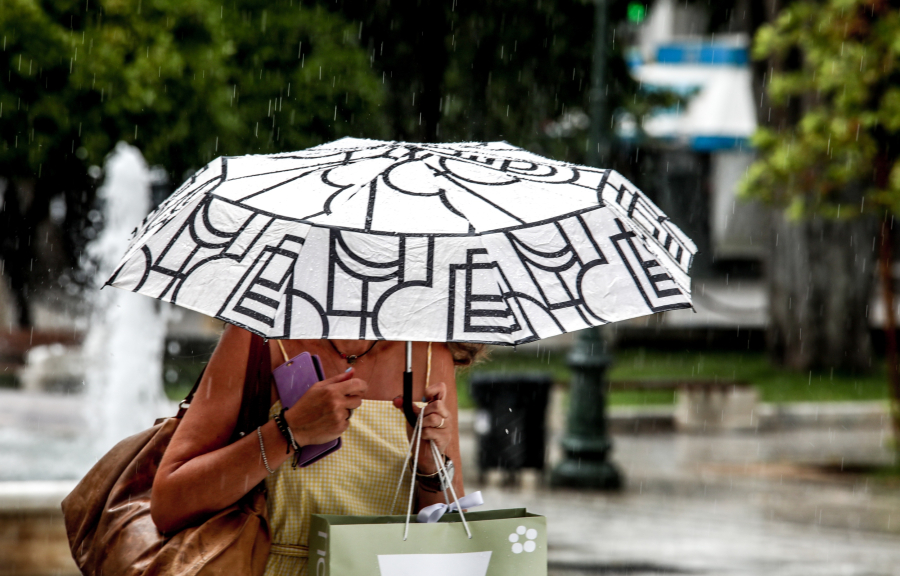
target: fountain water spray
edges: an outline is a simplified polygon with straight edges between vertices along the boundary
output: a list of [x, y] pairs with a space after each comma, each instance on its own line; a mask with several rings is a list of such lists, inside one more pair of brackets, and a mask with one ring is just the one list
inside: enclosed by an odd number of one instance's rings
[[[95, 452], [100, 455], [121, 439], [149, 427], [154, 419], [168, 412], [162, 386], [162, 361], [166, 328], [165, 315], [160, 303], [145, 296], [107, 287], [92, 292], [92, 315], [84, 346], [87, 368], [85, 380], [87, 395], [86, 409]], [[104, 214], [104, 229], [88, 248], [88, 255], [97, 261], [95, 288], [101, 287], [125, 252], [132, 232], [151, 209], [151, 181], [149, 169], [139, 149], [120, 141], [106, 162], [104, 183], [98, 191]]]

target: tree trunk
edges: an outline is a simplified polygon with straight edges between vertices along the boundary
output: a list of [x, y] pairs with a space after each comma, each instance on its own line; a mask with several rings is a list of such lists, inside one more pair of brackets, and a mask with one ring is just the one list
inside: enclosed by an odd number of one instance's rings
[[767, 264], [769, 307], [768, 346], [774, 360], [790, 368], [800, 370], [833, 369], [860, 372], [870, 370], [872, 361], [872, 347], [868, 323], [869, 304], [876, 265], [875, 243], [877, 228], [872, 217], [862, 217], [849, 220], [832, 220], [816, 217], [800, 221], [790, 221], [780, 212], [774, 212], [770, 256]]
[[3, 274], [8, 280], [10, 290], [14, 300], [17, 313], [17, 323], [19, 328], [29, 328], [32, 322], [29, 300], [31, 284], [30, 280], [35, 254], [32, 240], [34, 224], [28, 218], [34, 199], [33, 183], [24, 184], [14, 179], [9, 179], [4, 195], [4, 201], [0, 209], [0, 260], [3, 260]]
[[422, 21], [428, 23], [427, 28], [422, 31], [421, 42], [422, 54], [428, 54], [427, 58], [421, 58], [421, 71], [423, 88], [422, 97], [422, 121], [424, 132], [424, 142], [440, 142], [439, 125], [442, 114], [442, 105], [444, 77], [448, 65], [447, 40], [449, 33], [449, 17], [446, 12], [444, 3], [431, 1], [422, 4], [423, 17]]
[[893, 278], [892, 277], [892, 227], [885, 218], [882, 222], [880, 228], [879, 273], [881, 279], [883, 303], [886, 311], [884, 328], [885, 334], [887, 370], [891, 408], [892, 425], [895, 443], [895, 451], [900, 452], [900, 370], [898, 364]]

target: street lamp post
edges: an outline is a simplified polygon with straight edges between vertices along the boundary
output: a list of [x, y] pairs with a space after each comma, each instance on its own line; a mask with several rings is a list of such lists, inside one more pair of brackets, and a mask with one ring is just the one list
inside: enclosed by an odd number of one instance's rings
[[602, 160], [607, 158], [609, 150], [608, 129], [607, 93], [606, 70], [607, 66], [606, 43], [607, 17], [607, 0], [595, 0], [594, 45], [593, 49], [591, 82], [589, 107], [591, 123], [589, 129], [586, 163], [591, 166], [599, 167]]
[[[551, 486], [613, 490], [622, 487], [622, 477], [618, 469], [608, 458], [612, 443], [607, 431], [606, 412], [606, 372], [612, 360], [606, 351], [606, 345], [598, 328], [589, 328], [579, 332], [575, 343], [568, 356], [568, 363], [572, 370], [569, 414], [566, 433], [561, 441], [565, 459], [551, 472]], [[595, 22], [592, 79], [590, 94], [591, 123], [588, 142], [587, 163], [596, 167], [609, 156], [606, 68], [606, 49], [607, 9], [606, 0], [595, 0]]]
[[565, 459], [551, 472], [551, 486], [614, 490], [622, 487], [622, 478], [618, 469], [608, 458], [612, 443], [607, 430], [606, 413], [606, 372], [612, 360], [606, 351], [604, 341], [598, 328], [590, 328], [581, 331], [568, 356], [568, 362], [572, 370], [569, 412], [566, 432], [561, 442]]

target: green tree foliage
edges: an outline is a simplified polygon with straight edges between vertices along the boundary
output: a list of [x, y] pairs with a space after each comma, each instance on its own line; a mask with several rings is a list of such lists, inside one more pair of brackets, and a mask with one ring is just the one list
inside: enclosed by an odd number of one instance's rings
[[[790, 215], [801, 217], [814, 214], [846, 218], [870, 208], [900, 213], [900, 42], [900, 4], [885, 0], [828, 0], [824, 2], [801, 0], [784, 9], [774, 23], [762, 27], [756, 37], [753, 54], [758, 58], [794, 59], [800, 63], [793, 69], [775, 73], [768, 80], [768, 93], [776, 105], [796, 107], [802, 112], [796, 126], [759, 129], [753, 140], [759, 151], [759, 160], [752, 166], [742, 185], [743, 193], [788, 207]], [[847, 192], [861, 188], [863, 198], [849, 198]]]
[[67, 203], [65, 248], [73, 266], [84, 241], [85, 216], [92, 205], [94, 182], [87, 175], [89, 165], [100, 164], [118, 140], [124, 140], [139, 146], [149, 163], [165, 166], [176, 185], [186, 174], [218, 155], [286, 151], [309, 146], [349, 134], [383, 135], [381, 107], [384, 89], [365, 51], [359, 47], [359, 29], [337, 14], [293, 0], [235, 0], [224, 4], [207, 0], [1, 0], [0, 17], [0, 175], [7, 183], [0, 215], [0, 253], [27, 325], [26, 296], [40, 279], [33, 274], [39, 225], [46, 220], [51, 198], [63, 193]]
[[290, 0], [274, 2], [239, 0], [224, 4], [207, 0], [76, 1], [68, 0], [6, 0], [0, 13], [5, 73], [0, 80], [0, 99], [6, 112], [0, 121], [0, 175], [43, 177], [42, 164], [51, 167], [83, 147], [78, 157], [97, 164], [120, 138], [137, 144], [151, 164], [164, 164], [180, 176], [177, 169], [199, 166], [217, 152], [230, 154], [294, 149], [351, 133], [379, 131], [378, 107], [383, 94], [364, 51], [357, 46], [358, 31], [337, 15]]
[[302, 4], [297, 0], [239, 0], [225, 7], [227, 37], [223, 50], [229, 53], [231, 93], [240, 116], [230, 135], [228, 150], [267, 153], [302, 149], [344, 136], [385, 137], [386, 123], [382, 106], [385, 90], [381, 77], [372, 68], [370, 56], [358, 44], [360, 37], [359, 26], [314, 4]]
[[[782, 10], [775, 21], [761, 28], [755, 37], [754, 56], [785, 64], [782, 70], [768, 76], [768, 93], [774, 105], [786, 108], [793, 125], [759, 129], [753, 140], [761, 153], [742, 183], [743, 193], [783, 206], [794, 221], [781, 228], [792, 248], [774, 256], [768, 264], [777, 274], [781, 267], [780, 288], [791, 287], [778, 298], [778, 289], [771, 291], [770, 308], [771, 324], [781, 328], [786, 356], [803, 361], [803, 347], [790, 329], [808, 326], [804, 334], [811, 349], [832, 351], [831, 357], [814, 363], [843, 365], [839, 357], [857, 359], [849, 364], [862, 369], [869, 353], [868, 308], [872, 276], [864, 266], [874, 250], [864, 232], [870, 219], [855, 217], [871, 211], [882, 217], [878, 260], [886, 315], [885, 330], [895, 443], [900, 451], [900, 385], [895, 334], [891, 247], [893, 242], [886, 216], [900, 214], [900, 3], [895, 0], [798, 0]], [[806, 253], [800, 262], [792, 262], [790, 255], [799, 252], [801, 243]], [[864, 239], [840, 258], [843, 247], [860, 237]]]
[[[6, 0], [0, 25], [6, 42], [0, 99], [10, 112], [0, 123], [3, 142], [0, 154], [0, 173], [6, 178], [35, 178], [40, 188], [42, 179], [61, 171], [71, 178], [73, 170], [84, 170], [89, 162], [98, 164], [120, 138], [137, 144], [152, 162], [167, 161], [174, 157], [196, 162], [190, 151], [198, 149], [220, 128], [219, 109], [229, 106], [223, 84], [223, 58], [211, 48], [221, 40], [222, 30], [210, 3], [165, 1], [137, 3], [109, 2], [97, 4], [69, 1]], [[74, 157], [80, 160], [78, 168], [66, 161]]]

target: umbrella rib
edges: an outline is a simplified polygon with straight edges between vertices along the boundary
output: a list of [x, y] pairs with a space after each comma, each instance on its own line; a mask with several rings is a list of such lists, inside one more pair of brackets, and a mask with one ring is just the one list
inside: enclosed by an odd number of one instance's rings
[[[569, 269], [577, 263], [582, 264], [570, 241], [560, 229], [561, 233], [567, 242], [567, 247], [557, 252], [557, 257], [566, 254], [571, 254], [566, 263], [555, 267], [547, 266], [529, 259], [525, 254], [521, 252], [520, 247], [535, 255], [540, 255], [541, 253], [533, 250], [512, 234], [507, 234], [507, 238], [512, 238], [511, 243], [516, 254], [531, 279], [532, 283], [537, 289], [546, 306], [546, 310], [550, 311], [574, 307], [585, 323], [590, 325], [578, 305], [584, 305], [584, 300], [580, 293], [577, 298], [573, 295], [566, 283], [562, 278], [561, 273]], [[531, 266], [535, 266], [539, 269], [556, 275], [559, 284], [564, 290], [570, 301], [552, 304], [543, 287], [535, 276]]]
[[[239, 325], [265, 337], [269, 336], [249, 327], [236, 323], [233, 317], [224, 316], [227, 309], [235, 310], [239, 307], [239, 303], [234, 303], [235, 296], [240, 288], [245, 286], [250, 275], [255, 271], [258, 279], [260, 273], [271, 260], [272, 255], [283, 249], [280, 245], [275, 247], [269, 246], [264, 246], [252, 265], [248, 267], [241, 277], [240, 281], [234, 284], [229, 294], [223, 301], [215, 316], [227, 322]], [[286, 240], [296, 241], [299, 245], [296, 254], [291, 253], [294, 259], [294, 265], [299, 260], [306, 243], [306, 237], [288, 235], [282, 238], [282, 243]], [[251, 310], [243, 313], [274, 328], [274, 319], [268, 324], [270, 320], [255, 312]], [[279, 285], [286, 282], [293, 277], [293, 268], [285, 274]], [[291, 284], [285, 284], [285, 293], [292, 293], [294, 289]], [[268, 254], [268, 259], [257, 269], [257, 265], [261, 263], [264, 254]], [[287, 327], [284, 334], [289, 336]], [[256, 284], [255, 278], [250, 284]], [[266, 228], [272, 223], [270, 222], [266, 224]], [[276, 316], [279, 309], [275, 309]], [[327, 333], [327, 324], [324, 329]], [[324, 325], [328, 320], [323, 320]]]
[[[349, 189], [356, 188], [351, 198], [361, 190], [368, 186], [370, 189], [370, 196], [367, 208], [366, 224], [363, 230], [372, 233], [371, 224], [374, 214], [374, 201], [375, 183], [385, 172], [390, 170], [399, 162], [405, 161], [400, 158], [393, 158], [385, 155], [385, 158], [390, 158], [395, 161], [383, 171], [378, 173], [374, 177], [367, 181], [356, 185], [349, 185], [345, 188], [333, 194], [326, 202], [327, 210], [327, 214], [331, 215], [330, 206], [333, 199], [339, 194]], [[355, 231], [360, 231], [358, 229], [336, 226], [331, 226], [324, 224], [309, 222], [309, 224], [319, 226], [335, 229]], [[304, 219], [295, 219], [298, 221], [305, 222], [305, 218], [311, 218], [322, 214], [322, 210], [314, 215], [304, 217]]]
[[[319, 171], [331, 169], [338, 166], [342, 166], [363, 161], [370, 158], [362, 158], [354, 161], [349, 161], [346, 159], [321, 164], [311, 168], [299, 175], [266, 188], [257, 191], [244, 197], [239, 198], [239, 201], [244, 202], [259, 195]], [[233, 178], [228, 181], [230, 181], [264, 175], [278, 174], [284, 172], [290, 172], [290, 169], [276, 171], [264, 172], [251, 175]], [[297, 170], [300, 168], [296, 168], [292, 170]]]
[[241, 202], [245, 202], [255, 197], [270, 191], [274, 189], [285, 185], [302, 178], [319, 170], [321, 168], [315, 168], [317, 169], [310, 170], [292, 178], [280, 182], [276, 184], [252, 193], [238, 199]]
[[288, 168], [281, 170], [276, 170], [261, 172], [256, 172], [256, 173], [233, 177], [228, 179], [230, 181], [235, 181], [243, 179], [252, 178], [264, 175], [274, 175], [287, 172], [295, 172], [307, 168], [312, 168], [311, 173], [323, 166], [327, 166], [327, 164], [313, 167], [308, 166]]
[[532, 254], [546, 258], [557, 258], [567, 253], [574, 252], [570, 242], [568, 242], [568, 238], [563, 237], [567, 242], [567, 246], [555, 252], [544, 252], [534, 249], [526, 244], [512, 233], [507, 234], [514, 240], [515, 244], [520, 246]]
[[[523, 225], [525, 225], [526, 221], [511, 213], [464, 185], [456, 181], [445, 172], [439, 175], [443, 177], [462, 189], [498, 210], [509, 216]], [[467, 220], [471, 222], [467, 216]]]
[[188, 191], [189, 185], [183, 185], [171, 195], [157, 208], [145, 217], [144, 221], [135, 229], [135, 234], [130, 243], [123, 260], [127, 260], [132, 255], [152, 237], [151, 229], [155, 227], [154, 233], [168, 225], [175, 217], [174, 213], [169, 212], [170, 206], [183, 202], [185, 206], [198, 201], [193, 196], [199, 196], [198, 192], [202, 192], [202, 195], [207, 195], [219, 185], [217, 184], [209, 190], [203, 191], [212, 182], [220, 179], [220, 175], [198, 184], [193, 191]]
[[[212, 198], [211, 196], [207, 196], [198, 206], [193, 214], [189, 217], [187, 222], [189, 231], [193, 240], [202, 247], [211, 249], [223, 247], [229, 245], [234, 238], [242, 232], [247, 223], [246, 220], [242, 226], [234, 233], [223, 232], [214, 228], [213, 224], [209, 221], [209, 208]], [[197, 232], [196, 225], [196, 215], [199, 210], [205, 228], [213, 235], [223, 239], [223, 241], [219, 243], [210, 242], [201, 238]]]

